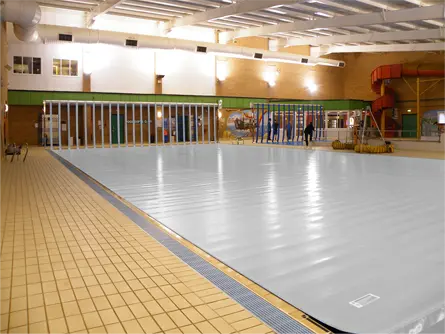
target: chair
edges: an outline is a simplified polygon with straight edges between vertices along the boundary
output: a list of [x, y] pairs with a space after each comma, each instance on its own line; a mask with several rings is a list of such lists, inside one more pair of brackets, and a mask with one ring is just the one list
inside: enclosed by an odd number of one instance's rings
[[28, 154], [28, 143], [26, 143], [23, 145], [16, 145], [15, 143], [13, 144], [9, 144], [6, 149], [5, 151], [5, 155], [8, 156], [12, 156], [11, 161], [12, 163], [14, 159], [14, 155], [15, 157], [16, 155], [18, 160], [22, 153], [22, 150], [25, 150], [25, 154], [23, 160], [23, 162], [25, 162]]

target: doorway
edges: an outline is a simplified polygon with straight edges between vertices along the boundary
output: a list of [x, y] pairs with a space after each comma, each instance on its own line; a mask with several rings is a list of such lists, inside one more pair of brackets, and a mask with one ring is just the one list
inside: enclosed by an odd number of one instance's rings
[[[118, 144], [120, 138], [120, 144], [126, 143], [125, 142], [125, 132], [124, 115], [122, 115], [112, 114], [111, 122], [112, 140], [112, 144]], [[118, 115], [119, 117], [119, 138], [118, 137], [118, 130], [117, 132], [118, 126]]]
[[417, 136], [417, 115], [415, 114], [406, 114], [402, 115], [402, 137], [405, 138], [416, 138]]

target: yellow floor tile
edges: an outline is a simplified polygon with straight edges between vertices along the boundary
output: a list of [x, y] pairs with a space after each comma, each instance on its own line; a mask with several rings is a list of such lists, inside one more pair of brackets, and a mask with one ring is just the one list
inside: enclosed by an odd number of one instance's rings
[[138, 321], [141, 326], [146, 333], [156, 333], [160, 331], [160, 327], [158, 325], [154, 320], [152, 317], [144, 317], [146, 318], [142, 318], [138, 319]]
[[156, 322], [163, 331], [172, 329], [176, 327], [175, 323], [172, 320], [167, 314], [163, 313], [164, 314], [156, 315], [153, 317]]
[[231, 330], [270, 329], [255, 318], [216, 287], [185, 264], [95, 192], [42, 149], [32, 149], [26, 163], [2, 164], [1, 231], [3, 237], [1, 241], [2, 256], [1, 267], [1, 332], [62, 333], [123, 333], [127, 332], [168, 333], [230, 332]]

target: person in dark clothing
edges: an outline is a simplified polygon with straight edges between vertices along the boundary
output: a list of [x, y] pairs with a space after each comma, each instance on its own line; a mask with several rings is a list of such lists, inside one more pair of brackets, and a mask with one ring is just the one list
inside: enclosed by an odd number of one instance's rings
[[277, 138], [278, 134], [278, 128], [279, 124], [278, 124], [277, 120], [274, 120], [273, 127], [273, 136], [272, 141], [273, 143], [276, 138], [279, 139]]
[[287, 141], [289, 142], [291, 140], [292, 136], [292, 125], [290, 121], [287, 126]]
[[271, 140], [271, 129], [272, 125], [271, 124], [271, 119], [269, 118], [267, 126], [267, 142]]
[[309, 144], [309, 142], [308, 138], [310, 138], [311, 143], [312, 141], [313, 134], [314, 128], [312, 123], [311, 121], [307, 127], [306, 127], [304, 131], [305, 137], [306, 146], [310, 145]]

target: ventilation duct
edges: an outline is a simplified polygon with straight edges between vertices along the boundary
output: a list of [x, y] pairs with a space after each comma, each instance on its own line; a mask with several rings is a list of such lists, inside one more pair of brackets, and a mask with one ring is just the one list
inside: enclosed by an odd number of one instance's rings
[[34, 42], [38, 40], [39, 36], [37, 30], [37, 26], [41, 18], [41, 10], [36, 1], [8, 0], [2, 1], [1, 8], [1, 21], [4, 21], [13, 23], [14, 31], [15, 34], [18, 39], [24, 42]]
[[[317, 66], [315, 65], [340, 67], [340, 62], [336, 60], [312, 57], [282, 52], [276, 52], [259, 49], [243, 47], [232, 45], [201, 42], [162, 37], [142, 35], [132, 36], [138, 40], [138, 49], [167, 50], [178, 50], [196, 53], [206, 53], [212, 55], [232, 58], [247, 59], [269, 62], [277, 62], [295, 64], [303, 64], [306, 66]], [[128, 38], [128, 34], [117, 32], [91, 30], [82, 28], [70, 28], [76, 43], [90, 44], [122, 45], [122, 40]], [[57, 38], [59, 27], [46, 25], [46, 26], [39, 28], [40, 36], [44, 43], [58, 43]], [[302, 59], [308, 60], [303, 63]]]

